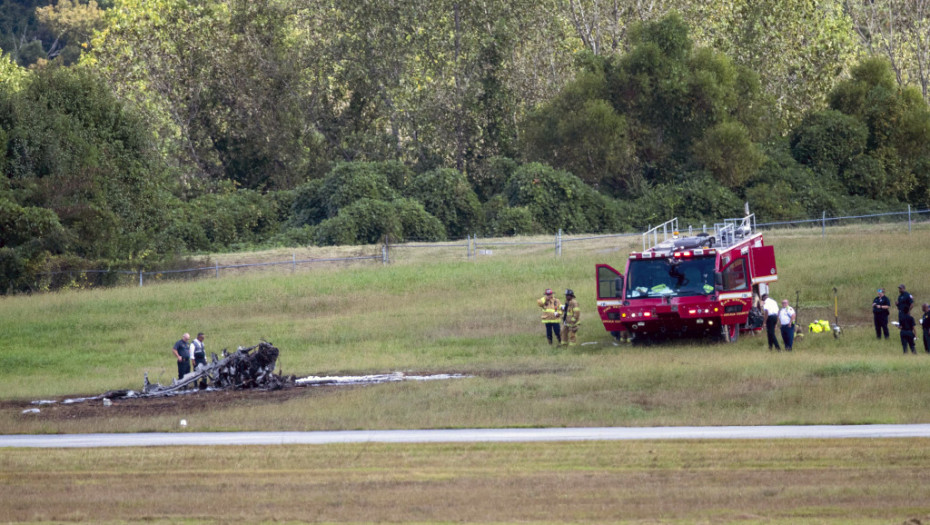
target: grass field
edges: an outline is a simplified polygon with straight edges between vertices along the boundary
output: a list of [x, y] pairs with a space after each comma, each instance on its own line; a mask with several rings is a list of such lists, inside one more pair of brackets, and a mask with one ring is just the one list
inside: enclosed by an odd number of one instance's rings
[[[143, 374], [165, 385], [176, 373], [169, 348], [183, 331], [207, 333], [208, 352], [271, 341], [281, 350], [281, 371], [297, 375], [392, 372], [463, 372], [474, 377], [440, 382], [387, 384], [264, 403], [261, 397], [245, 402], [163, 412], [152, 418], [121, 412], [117, 402], [104, 417], [51, 418], [8, 408], [0, 410], [0, 433], [177, 431], [181, 416], [190, 423], [186, 430], [307, 430], [472, 427], [906, 423], [930, 421], [930, 355], [903, 356], [895, 333], [891, 341], [875, 341], [869, 305], [879, 285], [893, 292], [902, 281], [921, 304], [930, 298], [930, 231], [924, 226], [907, 233], [900, 228], [876, 227], [870, 230], [791, 230], [765, 234], [776, 249], [780, 277], [771, 294], [793, 301], [800, 291], [802, 321], [834, 317], [834, 286], [844, 335], [807, 335], [792, 354], [767, 352], [764, 336], [745, 337], [730, 345], [691, 341], [645, 346], [615, 346], [595, 315], [593, 265], [603, 261], [621, 268], [626, 254], [640, 239], [613, 240], [611, 245], [573, 246], [555, 258], [551, 246], [499, 249], [475, 262], [411, 255], [394, 257], [395, 264], [237, 275], [225, 278], [0, 299], [0, 400], [44, 399], [141, 387]], [[294, 447], [121, 451], [0, 451], [5, 490], [0, 515], [11, 521], [175, 522], [183, 515], [195, 522], [418, 521], [514, 522], [580, 521], [798, 523], [896, 523], [930, 514], [926, 456], [930, 449], [923, 439], [836, 442], [790, 442]], [[574, 288], [583, 310], [581, 345], [572, 349], [547, 346], [534, 301], [545, 288]], [[187, 493], [239, 499], [244, 492], [271, 500], [255, 509], [240, 501], [201, 509], [192, 503], [172, 504]], [[190, 475], [180, 484], [169, 483], [176, 470]], [[90, 497], [95, 485], [113, 487]], [[74, 504], [43, 504], [35, 497]], [[108, 497], [126, 503], [107, 507]]]

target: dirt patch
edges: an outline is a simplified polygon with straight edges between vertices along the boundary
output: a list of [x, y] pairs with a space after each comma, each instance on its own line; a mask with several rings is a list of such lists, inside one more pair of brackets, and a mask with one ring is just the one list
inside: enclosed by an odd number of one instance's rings
[[365, 388], [384, 383], [397, 381], [400, 375], [404, 380], [417, 381], [437, 379], [453, 379], [469, 377], [499, 378], [508, 376], [559, 373], [570, 371], [565, 369], [540, 369], [528, 370], [496, 369], [477, 372], [463, 372], [386, 374], [382, 376], [339, 376], [325, 377], [309, 376], [298, 380], [296, 386], [274, 390], [250, 389], [246, 390], [224, 389], [190, 390], [166, 397], [127, 397], [115, 398], [105, 401], [102, 394], [81, 394], [45, 400], [0, 400], [0, 410], [18, 413], [25, 417], [30, 417], [29, 411], [38, 409], [45, 420], [55, 421], [115, 417], [155, 418], [161, 416], [190, 416], [197, 413], [238, 406], [257, 406], [280, 403], [293, 399], [332, 395], [346, 389]]
[[[256, 390], [215, 390], [195, 391], [170, 397], [114, 399], [110, 401], [110, 406], [105, 406], [103, 399], [94, 399], [66, 404], [62, 399], [53, 403], [37, 404], [31, 400], [0, 401], [0, 411], [10, 410], [20, 412], [36, 409], [40, 409], [43, 419], [49, 420], [87, 419], [118, 416], [125, 417], [153, 418], [164, 415], [194, 414], [200, 412], [214, 410], [220, 407], [260, 405], [284, 402], [293, 398], [328, 395], [332, 392], [333, 388], [294, 387], [292, 388], [268, 391]], [[71, 396], [66, 399], [78, 399], [82, 396]], [[339, 389], [357, 388], [353, 386], [344, 386]], [[23, 417], [31, 415], [24, 412]]]

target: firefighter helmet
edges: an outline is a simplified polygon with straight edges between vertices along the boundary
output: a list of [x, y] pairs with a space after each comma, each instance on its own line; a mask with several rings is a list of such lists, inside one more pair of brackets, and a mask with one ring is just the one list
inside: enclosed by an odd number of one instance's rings
[[569, 289], [566, 289], [565, 294], [566, 296], [570, 296], [574, 297], [574, 293], [573, 290]]
[[553, 293], [554, 292], [550, 289], [546, 289], [545, 294], [548, 295], [552, 295]]

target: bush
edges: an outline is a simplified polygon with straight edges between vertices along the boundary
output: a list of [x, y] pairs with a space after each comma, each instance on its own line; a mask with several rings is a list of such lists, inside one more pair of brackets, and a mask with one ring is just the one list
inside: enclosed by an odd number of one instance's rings
[[25, 282], [26, 272], [26, 264], [17, 250], [7, 247], [2, 247], [0, 250], [0, 294], [7, 294], [29, 289]]
[[305, 226], [288, 228], [281, 232], [270, 237], [265, 244], [278, 247], [290, 247], [307, 246], [314, 243], [316, 236], [316, 228], [306, 225]]
[[391, 203], [365, 198], [341, 209], [337, 216], [324, 221], [318, 226], [316, 234], [316, 243], [322, 245], [339, 245], [372, 244], [381, 243], [385, 234], [394, 239], [402, 239], [402, 225], [395, 208]]
[[567, 233], [614, 231], [622, 222], [621, 218], [613, 219], [608, 211], [611, 207], [611, 200], [583, 183], [579, 178], [565, 171], [559, 171], [536, 162], [519, 167], [507, 184], [505, 194], [510, 207], [527, 207], [534, 221], [545, 233], [553, 233], [560, 229]]
[[444, 168], [417, 175], [412, 181], [407, 190], [407, 195], [419, 201], [425, 210], [441, 222], [449, 236], [455, 239], [463, 238], [473, 230], [477, 223], [480, 209], [480, 203], [477, 196], [470, 186], [464, 175], [454, 169]]
[[353, 245], [358, 244], [357, 228], [352, 218], [347, 215], [327, 219], [320, 223], [314, 230], [314, 244], [322, 246]]
[[531, 210], [527, 207], [508, 207], [501, 210], [491, 225], [491, 235], [498, 236], [528, 235], [544, 233], [543, 228], [535, 221]]
[[391, 203], [395, 206], [396, 213], [401, 223], [403, 241], [442, 241], [447, 239], [446, 231], [441, 221], [426, 211], [421, 203], [410, 199], [399, 199]]
[[[335, 217], [341, 209], [363, 199], [383, 201], [391, 201], [398, 197], [397, 192], [390, 185], [385, 171], [393, 173], [394, 165], [389, 163], [355, 162], [339, 164], [324, 178], [320, 191], [319, 198], [323, 203], [327, 218]], [[384, 170], [385, 165], [391, 169]]]
[[298, 187], [294, 191], [294, 197], [291, 207], [291, 215], [288, 222], [291, 226], [316, 225], [327, 218], [326, 205], [322, 191], [323, 183], [323, 179], [315, 179], [307, 182]]
[[203, 195], [185, 204], [180, 204], [182, 211], [175, 219], [172, 225], [173, 234], [184, 241], [190, 250], [225, 250], [237, 245], [248, 245], [260, 243], [279, 229], [281, 223], [279, 221], [280, 211], [277, 207], [278, 200], [267, 197], [253, 190], [245, 189], [226, 193]]

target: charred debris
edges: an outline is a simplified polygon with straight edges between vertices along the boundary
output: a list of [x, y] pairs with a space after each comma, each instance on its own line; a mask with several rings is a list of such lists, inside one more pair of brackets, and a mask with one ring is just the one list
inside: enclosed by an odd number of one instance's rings
[[187, 374], [180, 380], [175, 379], [171, 385], [165, 386], [150, 383], [146, 373], [141, 393], [130, 390], [110, 391], [99, 397], [106, 399], [120, 399], [134, 397], [165, 397], [184, 393], [193, 389], [219, 389], [238, 390], [242, 389], [275, 390], [297, 386], [294, 376], [285, 376], [273, 373], [279, 354], [279, 349], [265, 341], [248, 348], [239, 347], [234, 353], [228, 353], [224, 348], [221, 359], [215, 353], [211, 353], [211, 362], [205, 365], [200, 365], [193, 371]]

